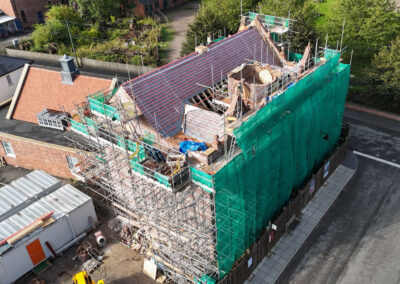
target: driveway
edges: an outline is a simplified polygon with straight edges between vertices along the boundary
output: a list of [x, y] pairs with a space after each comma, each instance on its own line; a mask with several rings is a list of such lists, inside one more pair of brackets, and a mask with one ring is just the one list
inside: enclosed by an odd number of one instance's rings
[[180, 53], [182, 45], [185, 41], [186, 37], [186, 32], [189, 26], [193, 21], [197, 13], [199, 5], [197, 1], [190, 1], [178, 7], [170, 10], [166, 12], [166, 17], [167, 15], [169, 21], [168, 25], [174, 32], [174, 38], [170, 43], [167, 52], [167, 61], [170, 62], [180, 58]]

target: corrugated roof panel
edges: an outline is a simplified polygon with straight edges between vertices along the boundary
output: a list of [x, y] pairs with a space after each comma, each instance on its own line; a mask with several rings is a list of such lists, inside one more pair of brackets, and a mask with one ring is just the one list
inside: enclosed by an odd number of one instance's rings
[[0, 239], [5, 238], [24, 228], [33, 222], [39, 217], [52, 211], [55, 211], [52, 217], [56, 220], [73, 211], [91, 199], [91, 198], [74, 187], [69, 184], [67, 184], [37, 201], [10, 217], [0, 223]]
[[0, 188], [0, 221], [1, 221], [35, 201], [37, 199], [61, 186], [60, 181], [52, 176], [40, 170], [36, 170], [23, 177], [15, 180], [9, 184]]
[[52, 176], [41, 170], [36, 170], [26, 175], [26, 177], [43, 186], [44, 187], [50, 187], [56, 184], [56, 183], [60, 181], [56, 178]]
[[184, 110], [184, 104], [192, 97], [202, 92], [205, 88], [195, 83], [197, 83], [208, 86], [218, 83], [223, 78], [234, 68], [251, 60], [259, 61], [273, 65], [281, 63], [270, 47], [264, 42], [256, 29], [251, 28], [236, 34], [213, 45], [209, 46], [209, 51], [201, 55], [197, 53], [193, 53], [176, 61], [154, 70], [144, 75], [123, 84], [124, 87], [129, 94], [134, 97], [140, 110], [146, 118], [158, 132], [164, 136], [172, 136], [181, 131], [182, 122]]

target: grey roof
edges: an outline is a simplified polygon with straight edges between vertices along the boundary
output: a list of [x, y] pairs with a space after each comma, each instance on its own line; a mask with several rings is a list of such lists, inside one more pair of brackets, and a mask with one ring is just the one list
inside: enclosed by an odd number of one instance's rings
[[27, 175], [15, 180], [8, 185], [6, 185], [0, 188], [0, 221], [1, 221], [16, 213], [29, 205], [41, 197], [53, 191], [61, 186], [61, 182], [57, 179], [41, 170], [35, 170]]
[[72, 212], [90, 200], [92, 199], [71, 185], [67, 184], [46, 196], [35, 202], [29, 206], [10, 217], [0, 223], [0, 239], [6, 238], [34, 222], [39, 217], [52, 211], [54, 212], [52, 216], [55, 221]]
[[23, 67], [26, 64], [30, 64], [34, 61], [30, 60], [6, 56], [0, 56], [0, 77], [5, 75], [13, 71]]
[[33, 123], [12, 119], [6, 119], [6, 116], [9, 106], [4, 107], [0, 108], [0, 132], [14, 135], [35, 140], [48, 143], [69, 147], [74, 148], [73, 143], [65, 137], [70, 136], [69, 131], [65, 131], [44, 127]]

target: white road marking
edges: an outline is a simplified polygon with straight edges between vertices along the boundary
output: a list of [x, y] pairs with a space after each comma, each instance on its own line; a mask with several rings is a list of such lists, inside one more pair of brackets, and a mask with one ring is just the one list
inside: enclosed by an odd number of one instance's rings
[[354, 154], [371, 159], [388, 165], [398, 168], [400, 168], [400, 164], [397, 164], [380, 158], [376, 157], [363, 153], [357, 151], [353, 151]]

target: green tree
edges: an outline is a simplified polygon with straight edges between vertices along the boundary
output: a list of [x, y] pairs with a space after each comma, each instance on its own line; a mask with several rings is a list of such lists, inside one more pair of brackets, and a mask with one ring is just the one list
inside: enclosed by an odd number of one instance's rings
[[82, 25], [83, 23], [81, 18], [77, 12], [75, 12], [73, 8], [65, 5], [54, 5], [46, 12], [45, 17], [46, 21], [42, 24], [38, 24], [34, 26], [34, 31], [32, 34], [32, 39], [34, 43], [34, 49], [39, 50], [45, 50], [49, 48], [49, 45], [53, 45], [55, 44], [58, 49], [61, 45], [70, 46], [70, 41], [68, 29], [66, 23], [68, 21], [71, 34], [75, 35], [79, 34], [82, 29]]
[[373, 85], [380, 94], [389, 98], [394, 102], [397, 107], [397, 111], [400, 112], [400, 36], [393, 40], [389, 46], [382, 47], [378, 53], [374, 55], [372, 62], [371, 67], [367, 69], [369, 77]]
[[327, 30], [329, 30], [329, 35], [332, 44], [336, 45], [336, 41], [341, 39], [342, 27], [343, 21], [346, 20], [345, 25], [343, 41], [343, 45], [353, 49], [356, 56], [364, 58], [371, 58], [381, 47], [386, 45], [394, 38], [400, 35], [400, 14], [394, 11], [394, 7], [391, 0], [339, 0], [333, 8], [334, 10], [330, 15], [328, 19]]
[[[189, 27], [187, 34], [185, 43], [183, 44], [181, 54], [188, 54], [194, 51], [196, 38], [197, 40], [197, 44], [206, 43], [207, 36], [214, 33], [214, 37], [218, 37], [220, 35], [236, 33], [239, 27], [240, 21], [241, 4], [240, 0], [203, 0], [199, 8], [199, 12], [194, 21]], [[243, 13], [252, 10], [256, 7], [257, 0], [243, 0]]]
[[78, 7], [78, 9], [82, 18], [87, 18], [98, 22], [101, 21], [105, 21], [110, 20], [110, 16], [119, 16], [120, 12], [120, 5], [125, 3], [127, 1], [103, 0], [72, 0], [71, 3], [73, 6]]
[[315, 23], [318, 17], [313, 0], [262, 0], [260, 4], [262, 8], [262, 13], [269, 15], [274, 15], [288, 18], [290, 12], [290, 18], [295, 20], [293, 27], [294, 32], [291, 36], [291, 50], [297, 50], [301, 53], [309, 42], [315, 42], [318, 36], [318, 34], [315, 28]]

